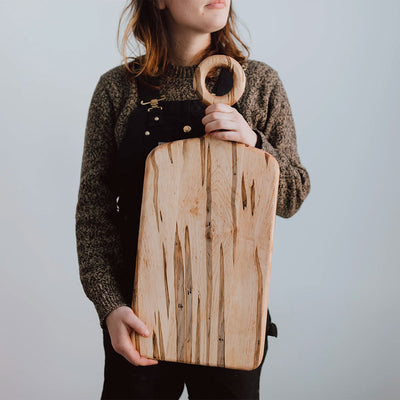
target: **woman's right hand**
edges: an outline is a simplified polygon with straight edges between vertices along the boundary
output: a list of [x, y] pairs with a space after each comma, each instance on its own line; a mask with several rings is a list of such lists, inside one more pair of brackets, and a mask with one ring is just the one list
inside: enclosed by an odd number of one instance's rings
[[150, 333], [143, 321], [138, 318], [130, 307], [126, 306], [121, 306], [109, 313], [105, 320], [114, 350], [134, 365], [139, 366], [146, 366], [159, 364], [157, 360], [149, 359], [145, 357], [142, 357], [136, 349], [130, 337], [133, 330], [144, 337], [148, 337]]

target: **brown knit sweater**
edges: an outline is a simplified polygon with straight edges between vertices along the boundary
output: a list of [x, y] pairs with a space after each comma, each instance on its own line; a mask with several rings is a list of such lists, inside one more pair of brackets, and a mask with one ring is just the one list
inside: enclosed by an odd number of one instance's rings
[[[116, 199], [107, 183], [115, 154], [122, 140], [129, 115], [136, 107], [138, 101], [136, 84], [124, 72], [124, 66], [118, 66], [102, 75], [95, 89], [89, 109], [85, 137], [78, 200], [76, 210], [76, 234], [80, 276], [85, 293], [94, 304], [98, 314], [101, 327], [105, 328], [105, 318], [112, 311], [122, 305], [129, 305], [122, 295], [116, 277], [115, 270], [122, 261], [122, 251], [118, 229], [115, 223]], [[242, 114], [250, 126], [262, 138], [262, 148], [276, 158], [280, 167], [280, 177], [278, 194], [277, 215], [287, 218], [295, 214], [310, 191], [310, 180], [307, 171], [301, 164], [297, 149], [295, 129], [289, 102], [284, 88], [277, 72], [265, 63], [249, 60], [244, 66], [247, 80], [245, 92], [238, 103]], [[165, 95], [167, 101], [197, 99], [192, 87], [195, 66], [183, 67], [168, 65], [166, 77], [161, 80], [161, 94]]]

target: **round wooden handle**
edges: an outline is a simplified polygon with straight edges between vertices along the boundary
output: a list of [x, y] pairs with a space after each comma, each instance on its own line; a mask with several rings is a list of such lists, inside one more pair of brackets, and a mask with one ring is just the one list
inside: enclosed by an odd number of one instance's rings
[[[208, 106], [212, 104], [223, 103], [231, 106], [236, 103], [244, 92], [246, 80], [245, 74], [240, 64], [234, 59], [225, 55], [216, 55], [205, 58], [197, 67], [194, 75], [193, 86], [194, 89], [200, 97], [203, 103]], [[207, 89], [205, 83], [206, 78], [211, 69], [216, 67], [226, 67], [233, 75], [233, 86], [230, 92], [222, 96], [217, 96], [210, 93]]]

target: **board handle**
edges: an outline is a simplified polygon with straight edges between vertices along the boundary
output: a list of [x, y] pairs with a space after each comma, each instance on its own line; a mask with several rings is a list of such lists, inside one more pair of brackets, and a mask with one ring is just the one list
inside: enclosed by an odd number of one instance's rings
[[[220, 103], [227, 104], [231, 106], [237, 102], [242, 95], [245, 89], [246, 79], [244, 71], [240, 64], [236, 60], [229, 56], [223, 55], [214, 55], [204, 59], [197, 67], [194, 75], [193, 84], [194, 89], [204, 104], [208, 106], [212, 104], [216, 104]], [[214, 67], [223, 67], [228, 69], [233, 75], [233, 86], [230, 92], [222, 96], [217, 96], [209, 92], [206, 87], [205, 81], [208, 74]]]

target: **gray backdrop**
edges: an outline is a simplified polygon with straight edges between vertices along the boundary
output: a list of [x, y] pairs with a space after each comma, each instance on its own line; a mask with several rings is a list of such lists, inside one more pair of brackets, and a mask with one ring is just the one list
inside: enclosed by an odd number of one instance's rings
[[[273, 319], [279, 325], [279, 339], [270, 338], [270, 348], [261, 376], [261, 398], [278, 400], [301, 399], [397, 399], [400, 388], [398, 379], [400, 326], [397, 293], [399, 277], [398, 249], [399, 197], [399, 38], [400, 3], [395, 0], [370, 1], [364, 0], [281, 0], [276, 2], [260, 0], [235, 0], [234, 5], [251, 36], [243, 30], [244, 39], [251, 44], [252, 57], [266, 62], [278, 71], [288, 93], [295, 119], [300, 157], [311, 176], [311, 193], [298, 213], [290, 219], [277, 218], [269, 305]], [[1, 143], [0, 147], [1, 221], [1, 309], [0, 398], [5, 399], [97, 399], [101, 391], [103, 364], [101, 333], [94, 307], [84, 295], [79, 279], [75, 244], [74, 219], [85, 125], [90, 99], [99, 76], [122, 61], [116, 46], [116, 27], [125, 1], [105, 0], [34, 1], [22, 0], [12, 2], [1, 0]]]

